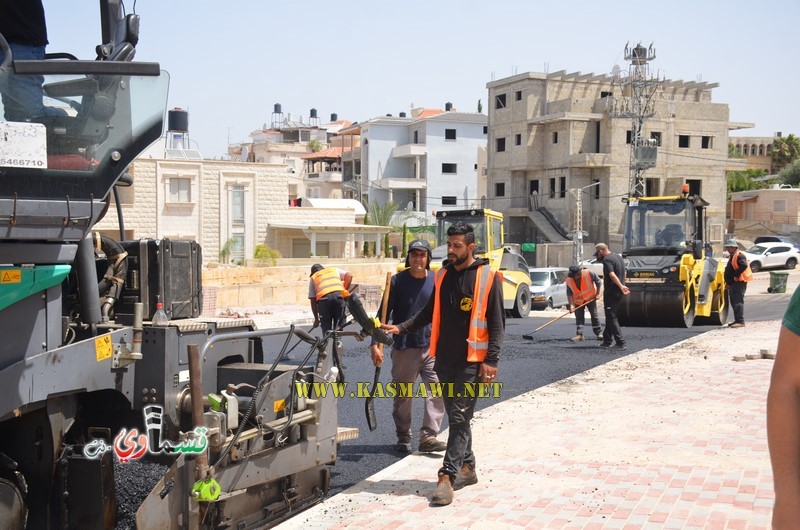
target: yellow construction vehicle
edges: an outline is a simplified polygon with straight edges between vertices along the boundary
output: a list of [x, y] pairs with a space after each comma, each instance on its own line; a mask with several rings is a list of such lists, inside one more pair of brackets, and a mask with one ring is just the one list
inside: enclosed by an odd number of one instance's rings
[[503, 286], [504, 307], [511, 316], [517, 318], [527, 317], [531, 309], [530, 278], [527, 264], [524, 258], [513, 246], [504, 244], [503, 213], [488, 209], [436, 211], [437, 222], [436, 231], [437, 242], [432, 254], [431, 270], [438, 269], [447, 257], [447, 229], [458, 221], [462, 221], [474, 227], [476, 248], [474, 253], [476, 257], [488, 259], [492, 269], [501, 271], [504, 279]]
[[728, 305], [725, 296], [724, 263], [705, 255], [703, 245], [705, 208], [709, 203], [698, 196], [689, 194], [688, 185], [684, 185], [682, 193], [676, 196], [644, 197], [631, 197], [627, 199], [623, 251], [626, 267], [626, 283], [632, 292], [620, 302], [618, 317], [622, 325], [637, 326], [691, 327], [694, 323], [722, 325], [727, 321]]

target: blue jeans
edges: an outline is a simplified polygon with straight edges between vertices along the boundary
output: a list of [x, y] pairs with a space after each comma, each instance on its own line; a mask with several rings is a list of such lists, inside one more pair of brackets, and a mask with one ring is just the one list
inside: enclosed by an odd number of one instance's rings
[[439, 472], [449, 475], [452, 483], [464, 464], [475, 465], [475, 456], [472, 450], [471, 420], [473, 416], [477, 400], [474, 396], [475, 392], [470, 393], [464, 390], [464, 383], [474, 384], [478, 382], [478, 372], [480, 363], [469, 363], [465, 367], [455, 370], [444, 370], [440, 368], [436, 370], [440, 383], [453, 383], [454, 395], [450, 395], [447, 391], [443, 392], [444, 405], [449, 424], [449, 432], [443, 465]]
[[[64, 111], [60, 109], [44, 106], [43, 101], [44, 94], [42, 86], [44, 82], [44, 77], [40, 75], [15, 75], [12, 68], [0, 74], [0, 93], [4, 110], [5, 121], [25, 122], [37, 116], [52, 115], [63, 115]], [[9, 43], [12, 53], [13, 60], [42, 60], [45, 56], [45, 46], [36, 46], [14, 43]], [[4, 60], [5, 54], [0, 51], [0, 63]]]

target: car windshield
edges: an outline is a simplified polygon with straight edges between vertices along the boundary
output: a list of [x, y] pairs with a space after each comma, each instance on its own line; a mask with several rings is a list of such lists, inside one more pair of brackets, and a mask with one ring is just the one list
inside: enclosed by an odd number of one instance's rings
[[751, 247], [745, 252], [752, 254], [760, 255], [765, 253], [767, 250], [767, 248], [759, 245], [755, 245]]
[[539, 286], [548, 286], [550, 283], [549, 278], [551, 277], [547, 271], [531, 271], [530, 274], [532, 285]]

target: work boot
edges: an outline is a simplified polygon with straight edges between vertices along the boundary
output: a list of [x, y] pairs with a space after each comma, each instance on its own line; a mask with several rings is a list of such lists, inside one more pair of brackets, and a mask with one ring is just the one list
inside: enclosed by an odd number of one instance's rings
[[730, 328], [738, 328], [745, 327], [745, 324], [740, 322], [734, 322], [729, 325]]
[[404, 453], [408, 453], [412, 452], [411, 441], [410, 439], [399, 439], [394, 447], [396, 451]]
[[426, 453], [446, 451], [447, 447], [447, 443], [438, 440], [433, 436], [428, 436], [420, 440], [418, 447], [419, 452]]
[[431, 501], [432, 505], [442, 506], [451, 504], [454, 496], [454, 492], [449, 475], [445, 473], [439, 473], [438, 482], [433, 494]]
[[475, 464], [470, 464], [464, 463], [453, 484], [453, 490], [459, 490], [470, 485], [476, 484], [478, 480], [474, 465]]
[[597, 332], [596, 335], [597, 340], [604, 340], [603, 333], [601, 332]]
[[585, 340], [583, 335], [580, 333], [578, 333], [578, 334], [570, 339], [570, 341], [575, 342], [581, 342]]

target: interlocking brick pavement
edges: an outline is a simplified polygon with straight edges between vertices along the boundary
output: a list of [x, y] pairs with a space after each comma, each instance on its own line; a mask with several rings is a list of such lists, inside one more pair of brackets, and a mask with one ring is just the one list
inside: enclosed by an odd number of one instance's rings
[[717, 329], [664, 349], [638, 352], [477, 412], [473, 427], [479, 483], [456, 492], [452, 506], [432, 507], [429, 503], [441, 457], [415, 453], [349, 489], [290, 519], [278, 528], [522, 528], [627, 529], [652, 528], [769, 529], [774, 492], [766, 442], [765, 402], [773, 360], [732, 361], [732, 353], [751, 353], [776, 346], [780, 322], [750, 322], [743, 330]]

